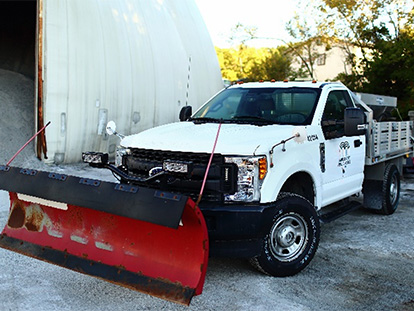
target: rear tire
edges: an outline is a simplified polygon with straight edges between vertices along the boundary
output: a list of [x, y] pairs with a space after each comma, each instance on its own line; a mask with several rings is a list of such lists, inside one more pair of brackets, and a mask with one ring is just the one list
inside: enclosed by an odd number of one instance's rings
[[398, 207], [400, 191], [400, 175], [396, 166], [391, 164], [386, 167], [384, 175], [383, 187], [382, 189], [383, 197], [382, 208], [379, 212], [385, 215], [390, 215], [394, 213]]
[[393, 214], [396, 210], [398, 206], [400, 193], [400, 176], [399, 172], [397, 168], [394, 164], [388, 164], [385, 168], [384, 173], [384, 177], [382, 181], [368, 180], [364, 181], [364, 206], [369, 209], [377, 213], [385, 215], [389, 215]]
[[250, 259], [250, 263], [258, 270], [268, 275], [280, 277], [295, 275], [306, 267], [314, 256], [318, 247], [320, 235], [320, 226], [319, 219], [313, 205], [303, 197], [292, 193], [284, 193], [279, 196], [277, 201], [272, 223], [267, 229], [267, 233], [264, 239], [263, 247], [260, 255]]

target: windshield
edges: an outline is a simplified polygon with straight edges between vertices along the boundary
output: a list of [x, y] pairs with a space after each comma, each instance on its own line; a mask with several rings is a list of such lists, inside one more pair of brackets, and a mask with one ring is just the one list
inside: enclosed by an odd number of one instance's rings
[[203, 106], [192, 116], [191, 121], [210, 122], [258, 123], [263, 124], [282, 124], [307, 125], [311, 123], [318, 98], [320, 93], [320, 89], [312, 88], [293, 87], [291, 88], [230, 88], [223, 91], [213, 98]]

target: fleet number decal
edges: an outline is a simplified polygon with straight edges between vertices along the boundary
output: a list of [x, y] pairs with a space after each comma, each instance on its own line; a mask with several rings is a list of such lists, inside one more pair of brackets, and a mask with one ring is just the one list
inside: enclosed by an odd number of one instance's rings
[[310, 142], [318, 140], [318, 138], [317, 134], [311, 134], [313, 135], [308, 135], [307, 138], [308, 141]]

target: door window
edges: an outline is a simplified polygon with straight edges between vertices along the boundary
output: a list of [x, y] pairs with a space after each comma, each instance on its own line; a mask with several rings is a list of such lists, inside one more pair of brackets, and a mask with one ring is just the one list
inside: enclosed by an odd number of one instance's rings
[[322, 119], [322, 126], [324, 134], [326, 139], [338, 138], [344, 136], [344, 112], [347, 107], [353, 107], [351, 99], [347, 91], [343, 90], [343, 91], [337, 90], [339, 91], [333, 91], [329, 93], [325, 107]]

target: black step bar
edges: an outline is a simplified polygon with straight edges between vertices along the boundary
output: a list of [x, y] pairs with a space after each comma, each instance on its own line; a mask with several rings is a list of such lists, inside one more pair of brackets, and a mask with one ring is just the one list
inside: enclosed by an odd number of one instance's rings
[[358, 202], [354, 201], [350, 201], [345, 204], [342, 204], [333, 209], [332, 209], [327, 212], [326, 212], [319, 214], [319, 218], [321, 223], [328, 223], [333, 221], [349, 213], [362, 207], [362, 204]]

